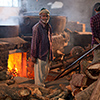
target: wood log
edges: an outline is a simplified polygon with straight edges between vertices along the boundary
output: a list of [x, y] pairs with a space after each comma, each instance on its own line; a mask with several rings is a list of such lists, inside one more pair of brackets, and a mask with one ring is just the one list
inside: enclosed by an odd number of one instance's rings
[[15, 80], [11, 79], [6, 81], [7, 85], [10, 85], [15, 83]]
[[42, 95], [41, 91], [37, 88], [35, 88], [32, 92], [31, 94], [34, 95], [34, 93], [40, 95]]
[[73, 85], [72, 81], [71, 79], [70, 84], [72, 91], [72, 95], [74, 96], [81, 91], [80, 88], [77, 87]]
[[31, 94], [29, 89], [22, 89], [19, 91], [18, 92], [21, 97], [26, 97], [30, 95]]
[[83, 53], [84, 52], [84, 48], [83, 48], [80, 46], [76, 46], [72, 48], [70, 52], [72, 56], [78, 55]]
[[77, 65], [72, 65], [74, 66], [64, 72], [59, 78], [64, 77], [64, 76], [69, 74], [71, 72], [77, 68], [78, 68], [79, 64], [75, 64]]
[[50, 99], [51, 98], [55, 97], [56, 96], [62, 92], [61, 88], [60, 90], [58, 90], [48, 95], [45, 96]]
[[[9, 86], [0, 86], [0, 97], [3, 98], [5, 98], [7, 95], [13, 99], [11, 100], [16, 100], [16, 98], [19, 99], [22, 97], [18, 94], [19, 89], [20, 90], [24, 88], [20, 88], [17, 86], [12, 85], [14, 86], [9, 85], [11, 86], [7, 87]], [[15, 93], [15, 91], [16, 91], [16, 92]], [[0, 99], [1, 100], [3, 99]]]
[[85, 59], [84, 61], [84, 59], [80, 61], [80, 72], [81, 74], [85, 74], [85, 71], [87, 67], [88, 67], [91, 62], [92, 61], [88, 61]]
[[50, 99], [51, 100], [58, 100], [60, 98], [65, 99], [63, 98], [67, 97], [68, 93], [68, 91], [62, 91], [60, 94]]
[[[75, 100], [90, 100], [91, 95], [96, 85], [96, 82], [98, 81], [96, 81], [94, 82], [85, 89], [77, 94], [75, 96]], [[94, 100], [95, 100], [95, 99], [94, 98]]]
[[73, 74], [72, 77], [72, 84], [77, 87], [84, 87], [86, 85], [87, 79], [86, 75], [84, 74]]
[[69, 92], [68, 91], [64, 91], [64, 93], [61, 98], [64, 99], [68, 96]]
[[27, 100], [39, 100], [33, 97], [31, 97]]
[[63, 63], [57, 63], [59, 64], [52, 65], [50, 68], [50, 70], [57, 68], [59, 68], [63, 66]]
[[96, 86], [95, 87], [91, 95], [90, 100], [100, 100], [100, 75], [99, 75]]
[[67, 100], [65, 99], [59, 98], [58, 100]]
[[47, 97], [42, 96], [34, 93], [34, 95], [33, 96], [38, 99], [43, 100], [49, 100], [49, 98]]
[[4, 100], [12, 100], [12, 98], [10, 96], [6, 96]]
[[48, 88], [46, 88], [39, 86], [39, 90], [41, 91], [43, 95], [47, 95], [51, 93], [53, 90]]

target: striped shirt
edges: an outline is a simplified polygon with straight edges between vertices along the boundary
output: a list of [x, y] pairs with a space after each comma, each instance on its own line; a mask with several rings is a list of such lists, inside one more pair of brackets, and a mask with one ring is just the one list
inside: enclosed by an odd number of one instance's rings
[[42, 60], [46, 61], [47, 56], [49, 53], [49, 60], [52, 60], [52, 33], [50, 24], [45, 25], [45, 24], [40, 21], [32, 27], [32, 35], [31, 50], [31, 56], [35, 57], [33, 58], [38, 58]]
[[92, 17], [91, 16], [90, 23], [92, 34], [92, 44], [91, 42], [92, 46], [94, 44], [98, 44], [98, 42], [94, 39], [97, 38], [100, 40], [100, 12], [98, 13]]

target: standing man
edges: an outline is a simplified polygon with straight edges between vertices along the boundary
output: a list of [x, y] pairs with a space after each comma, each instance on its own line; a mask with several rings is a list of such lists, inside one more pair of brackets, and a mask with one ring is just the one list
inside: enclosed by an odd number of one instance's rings
[[[100, 44], [100, 3], [96, 3], [94, 6], [94, 11], [97, 13], [95, 15], [91, 17], [90, 22], [90, 24], [92, 32], [92, 46], [95, 47], [99, 42]], [[93, 61], [91, 62], [94, 63], [100, 61], [100, 46], [96, 49], [95, 49], [93, 53], [94, 53]]]
[[50, 13], [46, 8], [42, 8], [39, 13], [39, 15], [40, 19], [38, 23], [33, 26], [32, 31], [32, 36], [31, 51], [31, 57], [32, 61], [34, 64], [34, 74], [35, 84], [38, 85], [45, 87], [45, 86], [44, 82], [48, 74], [49, 70], [49, 68], [50, 64], [49, 64], [52, 59], [52, 37], [51, 35], [52, 33], [50, 24], [48, 24], [50, 17]]

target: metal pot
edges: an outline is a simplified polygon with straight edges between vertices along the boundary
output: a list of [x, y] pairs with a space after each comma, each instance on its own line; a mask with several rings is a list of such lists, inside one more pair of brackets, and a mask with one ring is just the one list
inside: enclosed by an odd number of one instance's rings
[[[20, 23], [20, 35], [32, 35], [32, 28], [39, 20], [39, 16], [25, 16], [23, 17], [23, 21], [24, 22]], [[53, 33], [60, 33], [64, 31], [66, 24], [66, 17], [64, 16], [51, 16], [50, 18], [50, 22], [49, 23], [51, 24]]]
[[13, 25], [15, 26], [11, 25], [13, 26], [7, 25], [9, 26], [0, 25], [0, 38], [4, 38], [15, 37], [19, 35], [19, 26], [17, 25]]

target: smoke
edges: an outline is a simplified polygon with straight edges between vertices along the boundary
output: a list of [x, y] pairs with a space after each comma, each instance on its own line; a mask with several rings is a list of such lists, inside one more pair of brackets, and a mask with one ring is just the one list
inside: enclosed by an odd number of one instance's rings
[[46, 5], [51, 5], [51, 9], [63, 8], [61, 7], [63, 7], [63, 3], [61, 2], [56, 1], [53, 3], [50, 2]]
[[19, 23], [19, 8], [16, 8], [12, 7], [14, 8], [10, 7], [0, 7], [0, 25], [18, 25]]

